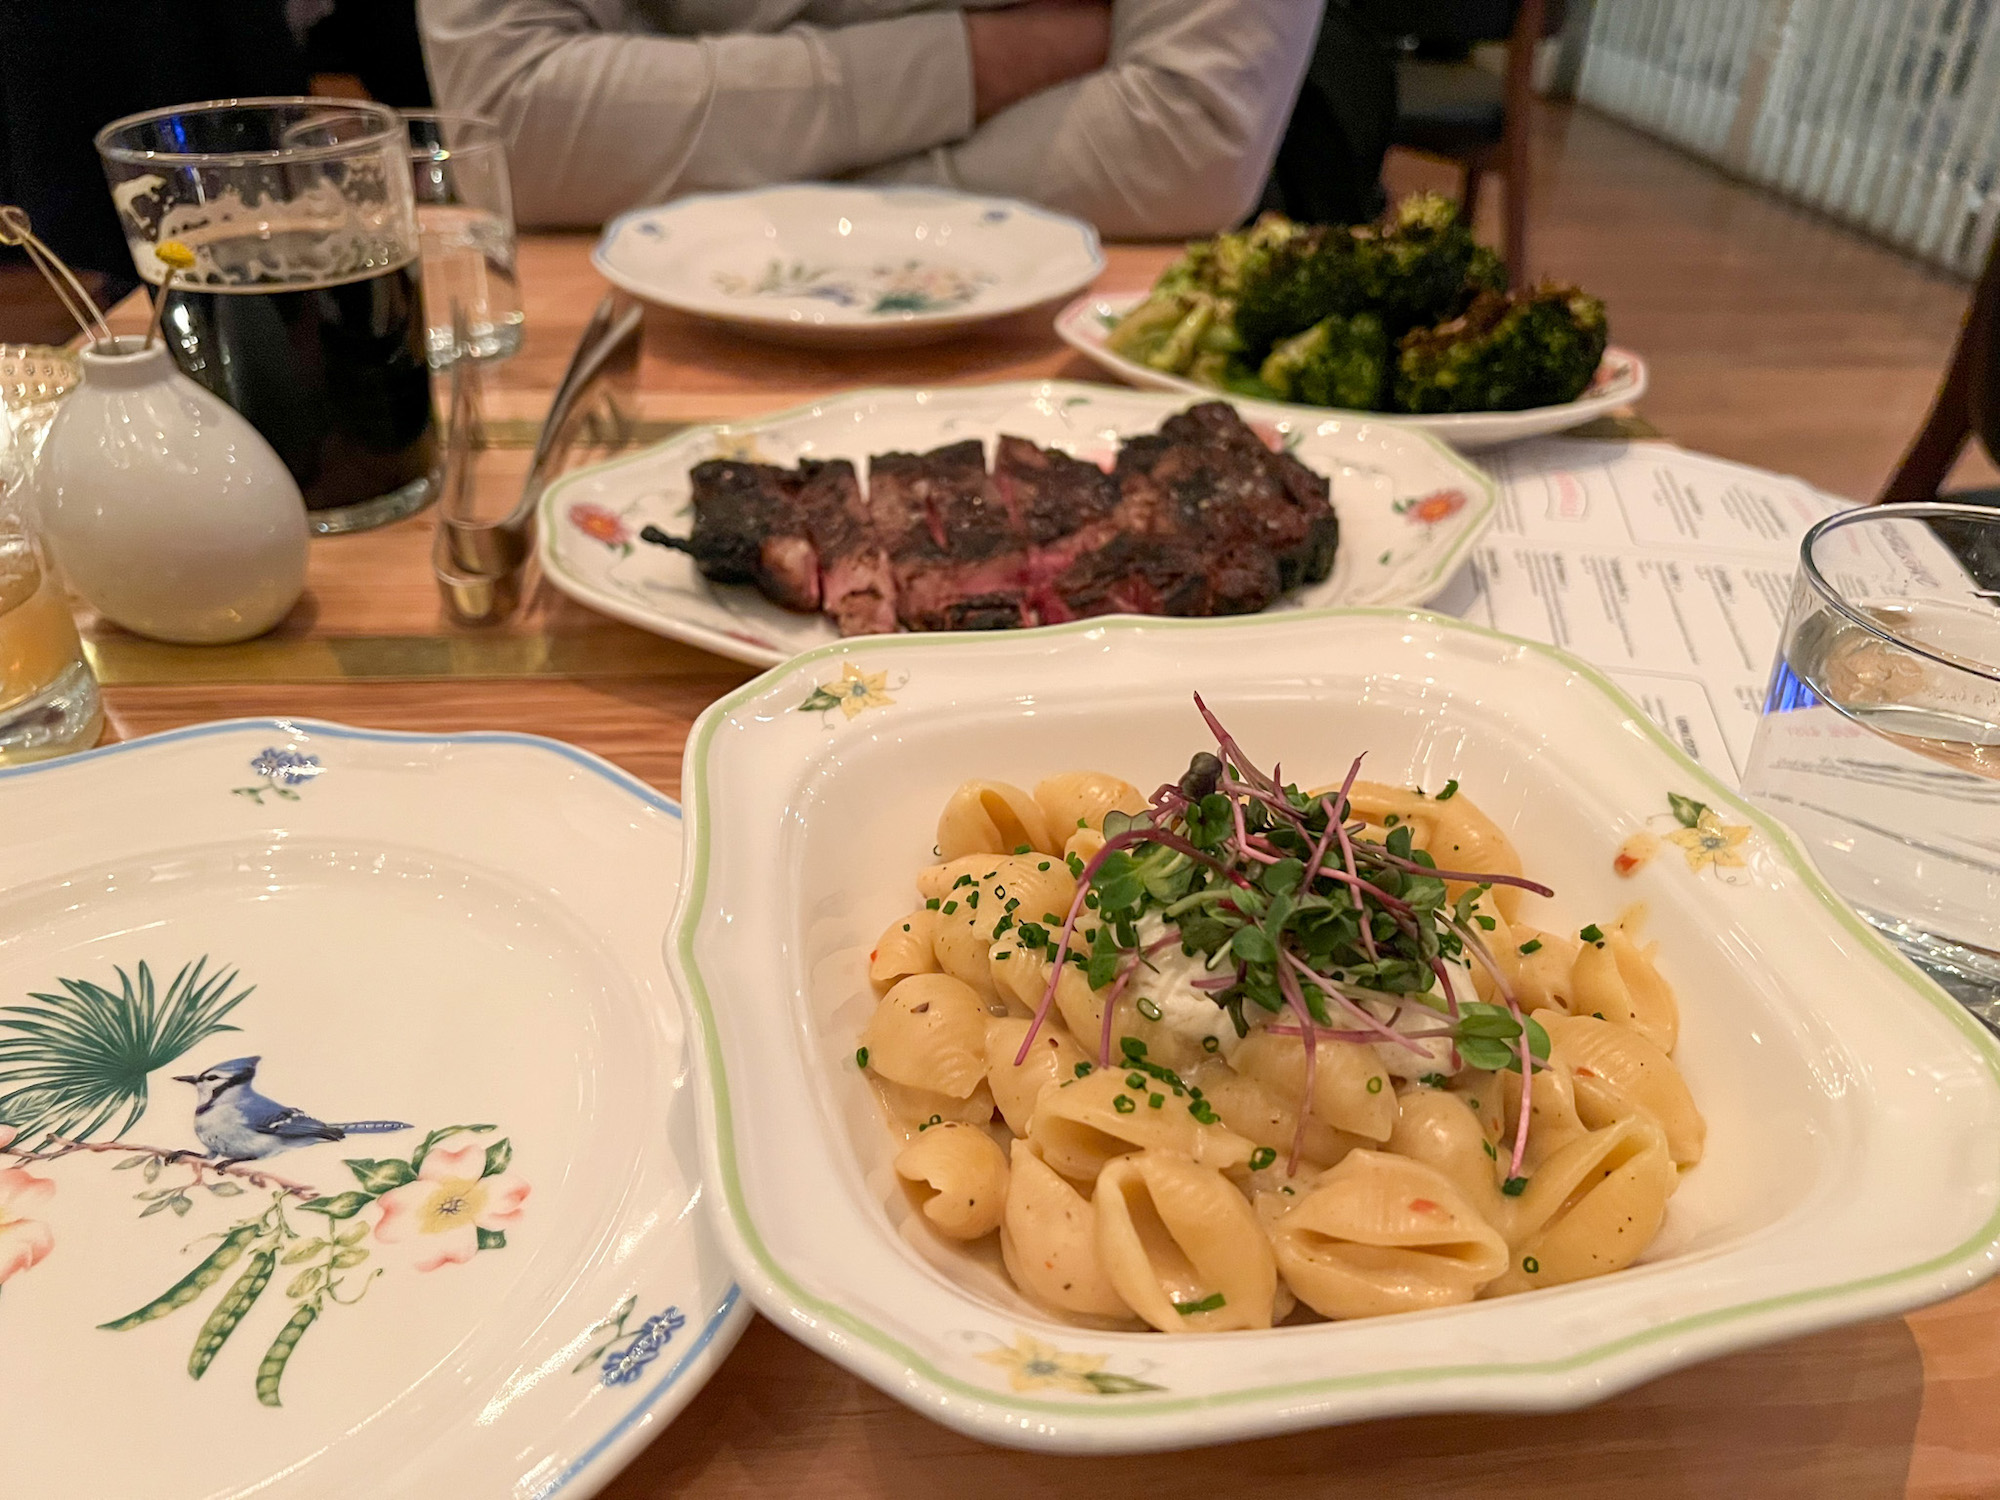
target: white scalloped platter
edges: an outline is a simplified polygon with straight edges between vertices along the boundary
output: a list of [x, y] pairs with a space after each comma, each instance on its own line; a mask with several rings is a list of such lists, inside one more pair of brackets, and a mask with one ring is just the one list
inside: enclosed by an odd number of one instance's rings
[[1066, 298], [1095, 279], [1105, 265], [1096, 231], [1084, 222], [1025, 202], [926, 188], [828, 184], [796, 184], [690, 196], [628, 212], [607, 226], [591, 257], [601, 275], [633, 294], [769, 342], [835, 348], [907, 346], [948, 337], [971, 326]]
[[679, 1412], [731, 1348], [749, 1312], [704, 1215], [681, 1018], [659, 949], [683, 851], [678, 807], [606, 763], [558, 742], [508, 734], [401, 735], [289, 720], [216, 722], [0, 774], [0, 1275], [0, 1407], [8, 1414], [4, 1492], [46, 1500], [496, 1496], [546, 1500], [591, 1495]]
[[[710, 584], [686, 555], [639, 540], [647, 524], [682, 537], [692, 528], [691, 467], [719, 456], [789, 466], [804, 458], [849, 458], [865, 476], [869, 456], [898, 450], [920, 452], [974, 436], [992, 445], [1004, 433], [1108, 464], [1123, 437], [1149, 432], [1193, 403], [1189, 399], [1086, 383], [1037, 382], [934, 389], [890, 388], [852, 392], [779, 414], [736, 423], [695, 428], [638, 454], [567, 474], [543, 492], [537, 542], [543, 574], [562, 591], [602, 613], [736, 660], [766, 667], [839, 637], [825, 616], [784, 610], [748, 585]], [[1422, 604], [1443, 588], [1485, 528], [1497, 503], [1494, 482], [1480, 470], [1433, 438], [1372, 420], [1250, 402], [1232, 402], [1254, 428], [1329, 480], [1341, 541], [1331, 576], [1279, 601], [1273, 608]]]
[[[694, 726], [684, 766], [689, 851], [669, 961], [699, 1024], [697, 1067], [709, 1199], [746, 1291], [780, 1326], [922, 1412], [988, 1441], [1068, 1452], [1129, 1452], [1234, 1440], [1336, 1422], [1438, 1410], [1553, 1410], [1591, 1402], [1662, 1373], [1750, 1345], [1889, 1314], [1964, 1291], [1993, 1273], [2000, 1240], [2000, 1051], [1973, 1018], [1891, 951], [1833, 895], [1792, 836], [1683, 756], [1603, 674], [1555, 650], [1424, 613], [1358, 609], [1225, 621], [1101, 620], [1012, 635], [859, 639], [811, 652], [720, 700]], [[1529, 873], [1555, 889], [1522, 908], [1530, 924], [1568, 931], [1639, 902], [1682, 1013], [1675, 1057], [1708, 1124], [1707, 1152], [1670, 1199], [1663, 1231], [1635, 1267], [1593, 1280], [1413, 1314], [1210, 1335], [1093, 1330], [1037, 1310], [986, 1264], [932, 1236], [890, 1166], [899, 1147], [854, 1056], [874, 1003], [866, 957], [931, 856], [939, 808], [962, 778], [1029, 784], [1061, 769], [1103, 768], [1147, 788], [1180, 775], [1192, 751], [1214, 747], [1189, 699], [1198, 690], [1254, 760], [1306, 785], [1337, 779], [1360, 750], [1378, 781], [1433, 788], [1453, 779], [1511, 836]], [[1720, 844], [1665, 844], [1635, 874], [1615, 874], [1613, 859], [1634, 832], [1674, 822], [1669, 796], [1698, 799], [1721, 820]]]
[[[1572, 402], [1523, 410], [1434, 414], [1339, 412], [1351, 418], [1368, 417], [1383, 425], [1425, 432], [1462, 450], [1481, 449], [1569, 430], [1638, 401], [1647, 388], [1648, 374], [1644, 361], [1631, 351], [1614, 346], [1609, 348], [1587, 391]], [[1108, 334], [1117, 320], [1144, 300], [1144, 292], [1106, 295], [1085, 294], [1065, 307], [1054, 322], [1059, 338], [1104, 370], [1131, 385], [1213, 399], [1219, 395], [1212, 387], [1129, 360], [1109, 347]], [[1270, 404], [1300, 417], [1322, 415], [1335, 409], [1288, 403]]]

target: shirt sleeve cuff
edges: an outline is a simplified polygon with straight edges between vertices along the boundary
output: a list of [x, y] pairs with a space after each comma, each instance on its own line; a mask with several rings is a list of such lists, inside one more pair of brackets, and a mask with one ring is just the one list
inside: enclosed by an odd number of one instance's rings
[[855, 160], [864, 163], [885, 162], [965, 137], [975, 125], [970, 53], [964, 22], [955, 8], [842, 27], [825, 34], [853, 113]]

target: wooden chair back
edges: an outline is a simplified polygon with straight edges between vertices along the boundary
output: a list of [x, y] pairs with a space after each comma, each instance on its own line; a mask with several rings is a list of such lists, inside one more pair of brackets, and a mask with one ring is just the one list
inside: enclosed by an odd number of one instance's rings
[[2000, 326], [2000, 237], [1996, 237], [1968, 308], [1950, 365], [1925, 423], [1877, 501], [1882, 502], [1922, 501], [1936, 498], [1970, 438], [1977, 436], [1989, 458], [2000, 463]]

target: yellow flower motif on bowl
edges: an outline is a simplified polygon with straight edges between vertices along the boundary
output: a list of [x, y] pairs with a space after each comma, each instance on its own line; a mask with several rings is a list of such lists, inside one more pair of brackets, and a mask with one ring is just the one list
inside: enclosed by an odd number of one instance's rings
[[1718, 868], [1742, 868], [1745, 864], [1743, 849], [1751, 830], [1746, 826], [1724, 824], [1712, 810], [1703, 807], [1693, 825], [1680, 827], [1665, 835], [1666, 840], [1681, 848], [1691, 870], [1698, 873], [1712, 864]]
[[823, 713], [838, 708], [849, 721], [870, 708], [890, 706], [896, 701], [888, 694], [887, 672], [865, 673], [852, 662], [845, 662], [838, 676], [821, 683], [797, 707], [802, 711]]
[[1006, 1371], [1012, 1389], [1021, 1392], [1044, 1389], [1056, 1389], [1084, 1395], [1108, 1395], [1160, 1390], [1159, 1386], [1102, 1370], [1107, 1356], [1066, 1352], [1024, 1333], [1018, 1333], [1014, 1345], [984, 1352], [977, 1357]]

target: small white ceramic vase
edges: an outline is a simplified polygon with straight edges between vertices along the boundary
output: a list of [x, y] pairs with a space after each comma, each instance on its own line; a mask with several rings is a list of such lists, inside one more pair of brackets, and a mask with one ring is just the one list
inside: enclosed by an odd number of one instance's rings
[[301, 493], [281, 459], [245, 417], [176, 370], [164, 345], [127, 337], [81, 350], [82, 383], [65, 400], [46, 437], [34, 479], [43, 537], [76, 593], [109, 620], [140, 635], [174, 643], [215, 644], [245, 640], [271, 628], [290, 611], [305, 587], [309, 532]]

